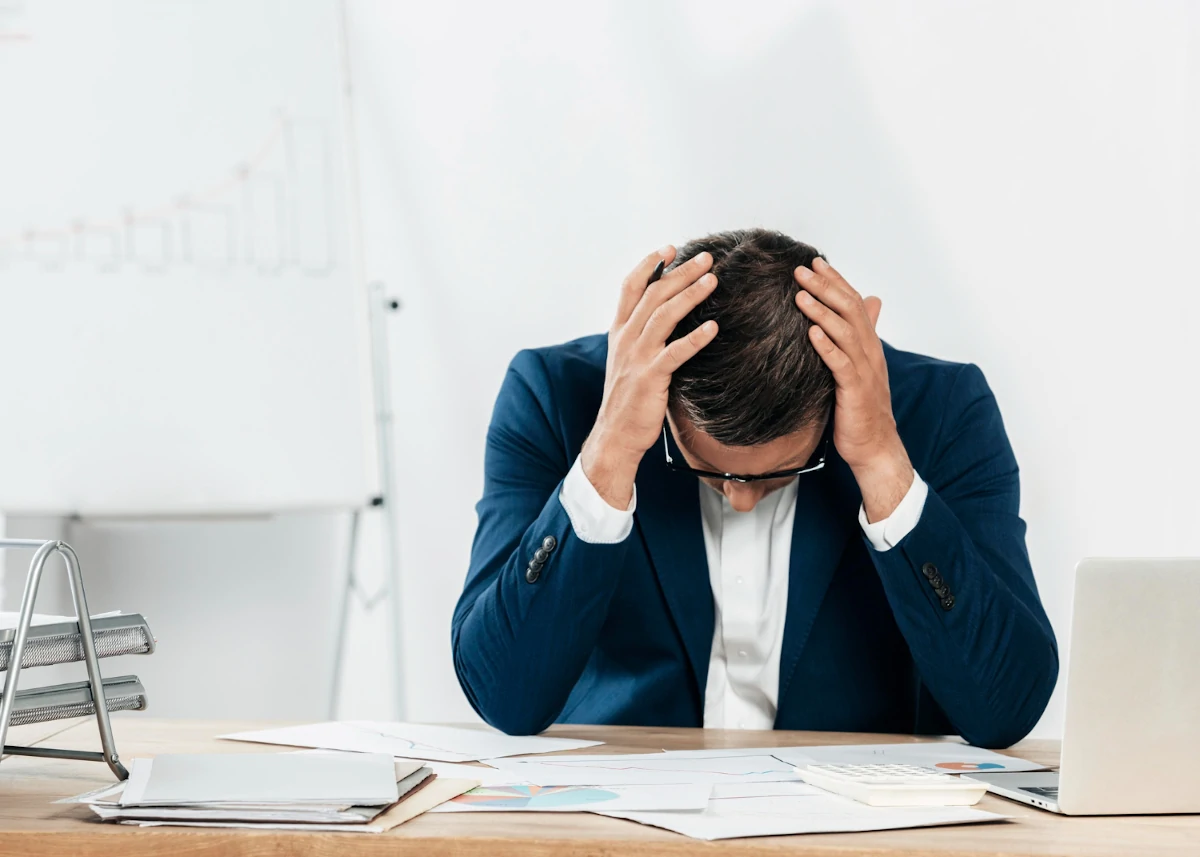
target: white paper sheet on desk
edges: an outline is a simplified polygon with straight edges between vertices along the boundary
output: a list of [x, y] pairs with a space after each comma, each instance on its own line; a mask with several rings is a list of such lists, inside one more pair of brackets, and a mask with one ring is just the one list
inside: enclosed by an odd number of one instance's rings
[[682, 811], [701, 812], [707, 807], [712, 788], [706, 785], [678, 785], [668, 788], [657, 786], [556, 786], [516, 785], [484, 787], [473, 789], [436, 808], [431, 812], [570, 812], [627, 811]]
[[[77, 622], [77, 616], [72, 616], [34, 613], [31, 620], [31, 627], [72, 622]], [[20, 612], [0, 612], [0, 631], [15, 629], [19, 622]], [[92, 614], [90, 618], [95, 619], [121, 615], [121, 611], [117, 610], [98, 614]]]
[[[744, 748], [675, 751], [647, 754], [650, 758], [659, 757], [689, 758], [755, 755], [769, 755], [795, 766], [811, 764], [904, 764], [927, 767], [940, 773], [968, 773], [972, 771], [1023, 772], [1047, 770], [1046, 766], [1024, 759], [1012, 757], [959, 742], [946, 741], [898, 744], [838, 745]], [[574, 754], [555, 756], [555, 761], [596, 759], [588, 756]]]
[[388, 805], [398, 800], [395, 758], [384, 754], [337, 754], [302, 756], [288, 753], [266, 754], [233, 753], [229, 754], [163, 754], [151, 759], [132, 759], [129, 780], [120, 800], [122, 806], [165, 806], [214, 803], [245, 804], [305, 804]]
[[354, 752], [387, 753], [396, 757], [451, 762], [469, 762], [502, 757], [546, 753], [597, 746], [603, 742], [533, 736], [510, 736], [491, 731], [431, 725], [393, 722], [346, 721], [321, 723], [223, 735], [222, 739], [300, 747], [310, 747]]
[[1012, 757], [959, 742], [940, 741], [896, 744], [836, 745], [693, 751], [680, 751], [669, 754], [684, 758], [690, 755], [740, 755], [748, 753], [769, 754], [798, 766], [808, 764], [902, 764], [927, 767], [940, 773], [969, 773], [973, 771], [1006, 772], [1046, 771], [1047, 767], [1028, 760]]
[[645, 785], [757, 783], [800, 780], [794, 771], [794, 764], [762, 751], [752, 750], [743, 753], [673, 753], [669, 752], [627, 755], [582, 755], [558, 756], [533, 759], [495, 759], [488, 763], [514, 777], [543, 786], [578, 785]]
[[1004, 816], [962, 807], [877, 808], [869, 806], [801, 784], [776, 783], [717, 787], [704, 812], [602, 812], [598, 814], [625, 819], [673, 831], [693, 838], [705, 840], [793, 834], [868, 831], [1000, 821]]
[[524, 785], [528, 783], [511, 773], [488, 766], [475, 764], [429, 761], [424, 763], [428, 767], [439, 777], [478, 780], [481, 786], [503, 786]]
[[391, 807], [367, 824], [333, 824], [245, 823], [190, 821], [122, 821], [121, 824], [145, 827], [170, 826], [262, 830], [280, 830], [309, 832], [383, 833], [478, 785], [476, 780], [463, 780], [435, 778], [414, 794]]

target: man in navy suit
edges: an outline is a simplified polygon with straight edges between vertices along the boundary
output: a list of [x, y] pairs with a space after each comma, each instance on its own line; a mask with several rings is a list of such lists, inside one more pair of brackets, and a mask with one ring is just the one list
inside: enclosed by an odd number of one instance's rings
[[978, 746], [1005, 747], [1025, 736], [1041, 716], [1057, 678], [1056, 640], [1037, 593], [1019, 517], [1019, 472], [994, 398], [979, 368], [895, 350], [874, 333], [881, 301], [862, 297], [811, 247], [765, 229], [718, 234], [649, 255], [625, 280], [609, 334], [519, 353], [508, 370], [488, 430], [484, 489], [467, 580], [452, 621], [453, 656], [460, 683], [478, 714], [508, 733], [535, 733], [555, 722], [957, 734]]

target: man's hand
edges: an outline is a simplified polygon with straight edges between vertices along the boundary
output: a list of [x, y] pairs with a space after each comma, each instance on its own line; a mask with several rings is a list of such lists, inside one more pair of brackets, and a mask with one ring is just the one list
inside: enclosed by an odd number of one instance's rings
[[817, 258], [811, 270], [802, 266], [794, 272], [801, 289], [796, 298], [798, 307], [813, 323], [809, 330], [810, 340], [833, 374], [837, 388], [834, 415], [834, 441], [839, 454], [851, 468], [860, 487], [867, 519], [873, 523], [890, 516], [911, 487], [915, 473], [898, 433], [892, 411], [886, 364], [881, 341], [874, 330], [882, 304], [876, 296], [864, 299], [825, 260]]
[[659, 261], [669, 265], [676, 255], [672, 246], [647, 256], [624, 281], [614, 322], [608, 334], [608, 351], [603, 398], [596, 421], [580, 453], [584, 473], [598, 492], [613, 508], [626, 509], [631, 501], [637, 469], [644, 454], [659, 438], [666, 412], [670, 379], [675, 370], [713, 340], [717, 332], [717, 323], [711, 320], [667, 346], [667, 340], [678, 323], [716, 288], [716, 276], [709, 272], [713, 257], [704, 251], [648, 287], [647, 282]]

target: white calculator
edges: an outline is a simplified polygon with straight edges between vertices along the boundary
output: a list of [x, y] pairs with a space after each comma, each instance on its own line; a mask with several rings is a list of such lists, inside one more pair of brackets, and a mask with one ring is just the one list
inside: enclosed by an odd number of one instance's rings
[[987, 790], [987, 784], [972, 779], [933, 772], [926, 768], [896, 764], [869, 764], [865, 765], [810, 765], [796, 768], [795, 773], [808, 784], [858, 801], [871, 806], [886, 807], [917, 806], [970, 806], [978, 803]]

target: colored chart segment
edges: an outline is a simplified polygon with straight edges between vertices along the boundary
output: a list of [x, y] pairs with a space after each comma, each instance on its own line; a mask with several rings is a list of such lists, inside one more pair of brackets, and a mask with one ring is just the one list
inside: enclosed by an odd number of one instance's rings
[[476, 788], [454, 799], [453, 802], [462, 805], [483, 806], [496, 809], [556, 809], [570, 806], [582, 808], [619, 799], [619, 795], [612, 791], [592, 787], [562, 786], [545, 787], [534, 785], [515, 785], [511, 786]]
[[940, 769], [948, 771], [957, 772], [988, 771], [1000, 771], [1005, 770], [1006, 765], [992, 762], [980, 762], [976, 763], [964, 762], [939, 762], [934, 766]]

